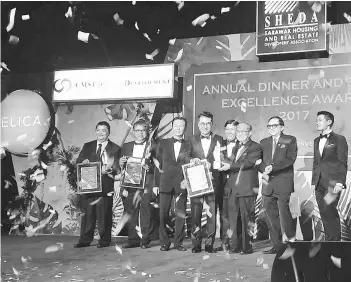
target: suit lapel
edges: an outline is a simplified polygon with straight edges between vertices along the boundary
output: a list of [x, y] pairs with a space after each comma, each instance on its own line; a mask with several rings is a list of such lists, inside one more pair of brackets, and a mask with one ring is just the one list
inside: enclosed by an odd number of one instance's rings
[[208, 156], [204, 156], [207, 158], [213, 151], [216, 145], [216, 141], [217, 141], [215, 138], [215, 134], [212, 134], [211, 137], [211, 141], [207, 155]]
[[[238, 161], [247, 150], [250, 144], [251, 144], [251, 140], [250, 140], [246, 142], [244, 146], [243, 144], [244, 148], [244, 149], [241, 150], [240, 155], [239, 154], [236, 158], [236, 162]], [[237, 151], [238, 153], [238, 150]]]
[[[325, 152], [327, 147], [330, 143], [330, 138], [331, 140], [332, 136], [331, 134], [328, 139], [327, 137], [327, 140], [323, 148], [322, 155], [321, 154], [321, 158], [322, 160], [325, 156]], [[318, 149], [319, 151], [319, 147], [318, 145]]]
[[197, 143], [200, 149], [201, 159], [207, 158], [206, 157], [204, 153], [204, 150], [203, 149], [200, 135], [196, 135], [198, 136], [195, 136], [196, 143]]
[[[168, 149], [171, 151], [171, 155], [173, 160], [176, 161], [175, 154], [174, 146], [174, 142], [172, 138], [170, 138], [168, 143], [169, 145], [167, 146], [171, 147]], [[178, 158], [179, 160], [179, 155]], [[180, 155], [180, 152], [179, 153]]]

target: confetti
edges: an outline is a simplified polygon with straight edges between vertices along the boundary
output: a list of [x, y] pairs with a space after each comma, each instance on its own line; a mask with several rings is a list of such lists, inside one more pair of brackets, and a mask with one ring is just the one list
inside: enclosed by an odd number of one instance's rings
[[206, 260], [210, 258], [210, 256], [209, 255], [205, 255], [201, 258], [204, 260]]
[[48, 246], [45, 250], [45, 253], [49, 253], [56, 252], [63, 249], [63, 245], [62, 243], [58, 243], [55, 245]]
[[237, 269], [235, 276], [236, 279], [240, 279], [240, 275], [238, 270]]
[[15, 18], [16, 8], [12, 8], [14, 9], [11, 9], [9, 17], [9, 23], [6, 28], [6, 31], [9, 32], [13, 29], [15, 22]]
[[183, 1], [177, 1], [175, 2], [179, 2], [177, 8], [179, 12], [184, 6], [185, 2]]
[[204, 22], [199, 26], [203, 27], [208, 23]]
[[79, 40], [85, 43], [88, 43], [89, 37], [90, 34], [85, 32], [79, 31], [78, 32], [77, 36], [78, 40]]
[[321, 244], [319, 243], [312, 243], [311, 248], [309, 251], [309, 258], [311, 258], [315, 256], [319, 251], [321, 248]]
[[140, 273], [143, 275], [141, 276], [146, 276], [148, 274], [145, 272]]
[[136, 5], [136, 1], [132, 1], [132, 5]]
[[187, 91], [191, 91], [192, 89], [192, 85], [188, 85], [190, 86], [187, 86], [186, 90], [187, 88]]
[[113, 196], [114, 192], [115, 191], [110, 191], [112, 192], [107, 193], [107, 196]]
[[210, 15], [206, 13], [207, 14], [204, 14], [198, 17], [194, 20], [192, 21], [192, 25], [194, 26], [198, 25], [202, 26], [206, 21], [207, 20], [209, 19]]
[[12, 186], [11, 182], [7, 180], [4, 180], [5, 184], [4, 188], [7, 189], [11, 186]]
[[52, 144], [52, 141], [49, 141], [47, 144], [43, 145], [43, 150], [47, 150]]
[[148, 34], [147, 33], [143, 33], [143, 36], [149, 40], [151, 42], [152, 41]]
[[12, 266], [13, 271], [16, 276], [19, 276], [20, 272], [18, 271], [13, 267]]
[[176, 41], [176, 38], [172, 39], [170, 39], [169, 42], [170, 45], [174, 45]]
[[222, 50], [223, 48], [220, 46], [215, 46], [216, 49]]
[[30, 15], [22, 15], [22, 19], [23, 21], [28, 20], [30, 19]]
[[336, 267], [341, 268], [341, 258], [333, 257], [335, 256], [331, 255], [331, 259]]
[[159, 54], [159, 49], [154, 50], [151, 54], [146, 54], [146, 59], [153, 60], [155, 56]]
[[73, 120], [69, 120], [68, 123], [69, 124], [74, 123], [72, 122], [76, 122]]
[[119, 15], [120, 14], [116, 13], [113, 15], [113, 18], [117, 25], [123, 25], [124, 21]]
[[284, 260], [288, 258], [292, 257], [295, 251], [295, 249], [288, 247], [287, 247], [285, 251], [279, 258], [280, 259]]
[[101, 199], [101, 197], [98, 198], [98, 199], [90, 203], [91, 207], [92, 206], [98, 203]]
[[47, 169], [48, 166], [43, 162], [41, 162], [41, 166], [43, 169]]
[[27, 138], [27, 134], [23, 134], [19, 136], [16, 138], [16, 141], [23, 141]]
[[70, 6], [65, 14], [66, 19], [67, 18], [71, 18], [73, 16], [72, 9]]
[[322, 7], [321, 3], [316, 1], [312, 6], [312, 10], [317, 13], [319, 13], [321, 11]]
[[247, 105], [245, 101], [243, 101], [240, 106], [241, 108], [241, 112], [242, 110], [245, 114], [246, 112], [246, 107]]
[[50, 186], [49, 189], [50, 192], [56, 192], [56, 186]]
[[268, 264], [263, 264], [263, 269], [268, 270], [269, 268]]
[[116, 244], [115, 245], [116, 250], [119, 254], [123, 255], [121, 254], [123, 253], [121, 248]]
[[349, 21], [347, 22], [351, 22], [351, 16], [346, 13], [343, 14], [343, 16]]
[[174, 62], [176, 62], [180, 60], [183, 54], [183, 47], [178, 53], [175, 59], [174, 58]]
[[139, 23], [135, 22], [135, 27], [138, 31], [139, 29], [138, 24]]
[[215, 20], [217, 17], [213, 15], [209, 18], [213, 19], [211, 20]]
[[263, 258], [257, 258], [256, 262], [256, 266], [257, 264], [258, 266], [262, 264], [263, 264], [264, 260]]
[[225, 7], [221, 8], [221, 14], [229, 12], [231, 9], [230, 7]]
[[2, 62], [1, 63], [1, 67], [2, 67], [8, 71], [10, 72], [10, 69], [8, 68], [6, 63]]
[[228, 228], [227, 233], [228, 238], [232, 238], [233, 232], [233, 230], [229, 229]]

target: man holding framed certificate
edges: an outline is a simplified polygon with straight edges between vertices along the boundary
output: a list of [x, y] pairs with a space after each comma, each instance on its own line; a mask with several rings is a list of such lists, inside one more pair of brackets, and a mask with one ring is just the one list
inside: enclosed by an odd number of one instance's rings
[[[212, 133], [211, 131], [213, 123], [213, 116], [211, 113], [204, 111], [198, 115], [198, 127], [201, 133], [190, 139], [191, 145], [191, 150], [190, 155], [191, 159], [191, 163], [197, 164], [201, 164], [200, 160], [206, 160], [209, 171], [210, 170], [212, 178], [206, 186], [211, 187], [213, 192], [208, 193], [208, 189], [204, 189], [205, 194], [196, 196], [189, 195], [191, 199], [191, 212], [192, 222], [191, 235], [193, 243], [192, 253], [197, 253], [201, 252], [202, 233], [201, 226], [202, 211], [204, 206], [206, 207], [207, 215], [207, 225], [206, 223], [207, 236], [205, 244], [205, 251], [212, 253], [216, 252], [213, 246], [215, 240], [216, 228], [216, 210], [215, 193], [220, 185], [220, 175], [218, 163], [220, 160], [220, 148], [223, 141], [222, 137]], [[206, 176], [206, 168], [204, 172]]]
[[122, 148], [122, 157], [120, 160], [120, 166], [122, 170], [121, 190], [120, 193], [123, 199], [124, 207], [126, 213], [132, 216], [128, 224], [128, 243], [122, 248], [134, 248], [139, 246], [143, 249], [149, 248], [149, 243], [151, 242], [152, 236], [156, 227], [156, 220], [157, 212], [150, 202], [155, 198], [153, 195], [153, 177], [154, 166], [151, 159], [152, 147], [151, 140], [148, 140], [149, 134], [149, 123], [142, 119], [140, 119], [133, 124], [133, 130], [136, 140], [131, 142], [125, 143]]
[[80, 238], [77, 244], [74, 245], [75, 248], [88, 247], [93, 240], [94, 232], [96, 225], [96, 220], [98, 223], [98, 229], [100, 237], [97, 248], [108, 247], [111, 241], [112, 215], [113, 197], [107, 195], [114, 191], [114, 177], [118, 171], [118, 166], [121, 150], [119, 146], [109, 140], [110, 130], [110, 126], [106, 121], [101, 121], [96, 126], [95, 132], [98, 140], [85, 143], [77, 159], [78, 189], [81, 196], [81, 210], [83, 214], [81, 220], [81, 227]]

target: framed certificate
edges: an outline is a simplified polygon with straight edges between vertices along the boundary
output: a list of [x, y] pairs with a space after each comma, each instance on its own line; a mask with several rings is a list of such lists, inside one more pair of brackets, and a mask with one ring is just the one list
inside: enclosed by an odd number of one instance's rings
[[101, 192], [102, 192], [101, 171], [101, 163], [99, 162], [91, 162], [88, 164], [77, 164], [77, 180], [79, 184], [78, 187], [78, 194], [96, 193]]
[[144, 162], [142, 158], [140, 158], [128, 157], [126, 164], [125, 169], [122, 175], [122, 178], [120, 186], [126, 188], [144, 189], [146, 176], [146, 171], [143, 167]]
[[204, 194], [214, 193], [214, 191], [209, 170], [208, 165], [206, 160], [201, 160], [199, 165], [192, 163], [186, 164], [182, 166], [184, 177], [187, 184], [187, 191], [190, 198], [192, 197], [206, 195]]

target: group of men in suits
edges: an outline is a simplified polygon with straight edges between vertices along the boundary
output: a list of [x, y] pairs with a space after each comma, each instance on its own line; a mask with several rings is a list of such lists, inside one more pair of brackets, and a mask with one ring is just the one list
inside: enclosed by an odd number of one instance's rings
[[[76, 162], [98, 161], [103, 150], [115, 159], [110, 166], [104, 168], [102, 181], [103, 191], [100, 195], [83, 196], [82, 207], [84, 214], [82, 219], [80, 240], [74, 247], [88, 246], [92, 242], [96, 219], [98, 220], [100, 239], [98, 247], [106, 247], [111, 240], [112, 206], [111, 197], [106, 196], [113, 188], [113, 177], [124, 169], [128, 156], [145, 159], [143, 164], [146, 174], [144, 189], [121, 189], [120, 194], [124, 200], [125, 212], [131, 216], [128, 225], [128, 242], [123, 248], [148, 248], [159, 218], [159, 234], [161, 245], [161, 251], [169, 251], [171, 245], [167, 229], [172, 200], [174, 204], [175, 224], [174, 246], [177, 251], [186, 251], [183, 245], [186, 211], [187, 191], [183, 175], [182, 166], [189, 163], [197, 163], [201, 160], [207, 160], [215, 193], [191, 197], [191, 236], [193, 245], [192, 252], [197, 253], [202, 251], [201, 247], [203, 236], [205, 240], [205, 252], [214, 253], [219, 250], [226, 250], [233, 253], [249, 254], [253, 252], [252, 243], [253, 228], [255, 219], [255, 202], [259, 187], [259, 171], [262, 175], [262, 200], [273, 248], [263, 253], [274, 254], [287, 241], [295, 241], [296, 223], [289, 209], [290, 194], [294, 191], [294, 165], [297, 155], [297, 142], [294, 136], [284, 134], [284, 121], [278, 116], [270, 117], [267, 127], [270, 137], [263, 139], [259, 144], [251, 140], [252, 126], [245, 122], [239, 123], [235, 120], [228, 120], [225, 124], [225, 140], [217, 134], [212, 133], [213, 115], [208, 112], [201, 112], [198, 117], [198, 127], [200, 133], [186, 140], [184, 138], [187, 122], [184, 117], [176, 117], [172, 122], [173, 137], [150, 144], [148, 122], [141, 120], [134, 123], [133, 129], [136, 140], [123, 145], [123, 149], [108, 140], [110, 128], [107, 122], [100, 122], [96, 127], [97, 140], [85, 144]], [[323, 134], [315, 139], [312, 187], [315, 194], [323, 223], [326, 240], [340, 240], [340, 224], [337, 207], [340, 191], [345, 187], [347, 168], [347, 158], [348, 148], [346, 138], [331, 131], [335, 118], [330, 112], [322, 111], [317, 113], [317, 129]], [[217, 209], [220, 211], [222, 247], [214, 248]], [[221, 167], [214, 167], [215, 157], [214, 152], [219, 143], [221, 148]], [[207, 211], [206, 232], [202, 230], [201, 221], [204, 205]], [[153, 204], [158, 196], [159, 202], [159, 211]], [[90, 205], [98, 197], [102, 197], [96, 205]]]

